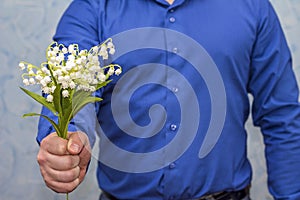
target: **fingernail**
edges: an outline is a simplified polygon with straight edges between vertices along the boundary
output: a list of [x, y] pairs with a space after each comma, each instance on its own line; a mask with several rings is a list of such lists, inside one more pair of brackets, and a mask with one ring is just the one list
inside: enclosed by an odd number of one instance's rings
[[80, 149], [78, 148], [80, 148], [78, 144], [72, 143], [70, 146], [71, 150], [75, 152], [79, 152]]

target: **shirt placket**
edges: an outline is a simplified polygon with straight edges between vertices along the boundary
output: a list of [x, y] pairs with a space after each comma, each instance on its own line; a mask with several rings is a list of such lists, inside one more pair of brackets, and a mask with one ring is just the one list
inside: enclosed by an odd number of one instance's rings
[[[166, 143], [168, 144], [176, 135], [180, 125], [180, 118], [177, 112], [174, 113], [174, 108], [179, 106], [175, 101], [173, 97], [180, 92], [180, 86], [175, 83], [177, 82], [173, 80], [172, 74], [170, 70], [167, 70], [166, 75], [166, 79], [168, 88], [170, 92], [168, 93], [166, 101], [166, 108], [169, 112], [168, 113], [168, 120], [166, 124]], [[181, 198], [178, 195], [178, 191], [171, 187], [172, 184], [177, 181], [176, 174], [178, 171], [177, 165], [179, 164], [177, 160], [172, 162], [166, 163], [166, 167], [164, 169], [164, 180], [165, 184], [164, 191], [165, 199], [172, 200]], [[174, 58], [180, 49], [178, 48], [174, 39], [169, 39], [167, 31], [165, 35], [166, 53], [166, 65], [170, 68], [174, 68], [174, 64], [175, 65], [179, 64], [175, 62]], [[177, 23], [176, 14], [176, 10], [174, 6], [170, 6], [166, 9], [165, 18], [165, 29], [171, 29], [176, 30]], [[168, 154], [166, 151], [166, 157]]]

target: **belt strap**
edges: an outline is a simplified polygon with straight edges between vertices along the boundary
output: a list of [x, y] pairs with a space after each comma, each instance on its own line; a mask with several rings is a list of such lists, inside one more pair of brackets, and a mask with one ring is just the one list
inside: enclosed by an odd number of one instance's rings
[[237, 191], [228, 191], [230, 192], [225, 191], [212, 194], [208, 195], [206, 195], [198, 199], [194, 199], [197, 200], [241, 200], [248, 196], [250, 191], [250, 186], [247, 186], [247, 187], [241, 190]]
[[[206, 195], [198, 199], [193, 199], [196, 200], [241, 200], [248, 196], [249, 194], [250, 187], [247, 187], [243, 189], [238, 191], [231, 191], [229, 192], [225, 191], [212, 194]], [[107, 199], [112, 200], [119, 200], [116, 198], [112, 195], [104, 191], [102, 191], [103, 194]]]

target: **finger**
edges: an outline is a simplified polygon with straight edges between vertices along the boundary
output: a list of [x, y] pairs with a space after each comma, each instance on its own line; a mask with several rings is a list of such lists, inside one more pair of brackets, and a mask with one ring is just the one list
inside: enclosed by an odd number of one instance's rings
[[67, 146], [67, 151], [71, 154], [78, 154], [83, 150], [85, 146], [89, 146], [89, 143], [88, 138], [86, 134], [82, 132], [70, 132], [69, 134], [69, 138]]
[[46, 165], [41, 167], [40, 168], [41, 174], [43, 177], [45, 181], [49, 182], [53, 181], [58, 182], [70, 182], [74, 180], [79, 177], [80, 173], [80, 169], [79, 166], [77, 166], [71, 169], [62, 171], [63, 170], [58, 170], [50, 168], [48, 165]]
[[54, 191], [58, 193], [69, 193], [76, 189], [80, 183], [79, 179], [75, 179], [74, 181], [67, 183], [53, 181], [49, 182], [45, 181], [46, 185]]
[[79, 167], [83, 169], [86, 169], [87, 166], [90, 161], [91, 157], [91, 150], [89, 146], [86, 146], [86, 147], [82, 149], [81, 153], [79, 154], [80, 164], [79, 162]]
[[68, 154], [67, 147], [67, 140], [60, 137], [55, 133], [51, 133], [51, 134], [47, 136], [47, 137], [43, 139], [41, 143], [40, 148], [52, 154], [59, 155], [63, 155]]
[[75, 155], [67, 155], [59, 156], [51, 154], [49, 154], [46, 159], [46, 161], [48, 164], [49, 168], [51, 168], [55, 170], [66, 171], [64, 170], [69, 170], [79, 165], [80, 160], [79, 156]]
[[63, 171], [55, 170], [51, 168], [46, 169], [47, 177], [48, 175], [48, 180], [51, 181], [65, 183], [73, 182], [76, 178], [77, 180], [80, 174], [80, 169], [78, 166], [69, 170]]
[[72, 152], [72, 143], [78, 143], [83, 145], [79, 147], [81, 148], [79, 155], [78, 153], [80, 160], [79, 166], [80, 168], [80, 173], [79, 178], [80, 182], [82, 182], [85, 176], [88, 164], [91, 158], [91, 149], [88, 138], [86, 134], [81, 132], [76, 132], [78, 133], [71, 133], [69, 138], [68, 149], [68, 150], [71, 154], [77, 152], [75, 151]]

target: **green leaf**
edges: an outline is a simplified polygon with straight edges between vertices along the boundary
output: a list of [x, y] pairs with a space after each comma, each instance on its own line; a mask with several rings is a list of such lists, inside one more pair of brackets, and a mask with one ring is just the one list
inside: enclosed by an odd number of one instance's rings
[[48, 116], [36, 113], [26, 113], [28, 114], [24, 114], [23, 117], [36, 116], [40, 116], [44, 118], [50, 122], [54, 128], [58, 135], [58, 136], [63, 138], [65, 139], [67, 138], [62, 137], [61, 131], [58, 125], [50, 118]]
[[62, 97], [61, 102], [62, 100], [62, 114], [60, 116], [59, 121], [59, 125], [61, 129], [62, 133], [63, 135], [64, 133], [64, 137], [67, 137], [67, 129], [70, 122], [73, 116], [72, 115], [72, 104], [71, 100], [72, 98], [71, 96], [67, 98]]
[[62, 114], [61, 99], [62, 98], [61, 95], [61, 87], [58, 83], [58, 86], [57, 84], [53, 94], [53, 102], [54, 106], [60, 116]]
[[79, 100], [81, 101], [73, 101], [73, 109], [72, 113], [74, 117], [85, 105], [89, 103], [93, 103], [97, 102], [102, 101], [102, 99], [98, 97], [90, 96], [80, 99]]
[[60, 98], [62, 98], [61, 101], [62, 114], [64, 115], [68, 115], [68, 114], [71, 110], [70, 108], [72, 105], [71, 97], [66, 97], [68, 98], [62, 97]]
[[41, 104], [47, 108], [55, 115], [57, 115], [57, 111], [52, 103], [46, 101], [46, 99], [42, 96], [28, 90], [24, 88], [20, 87], [21, 90], [23, 91], [32, 98], [36, 101]]
[[76, 91], [73, 96], [72, 101], [75, 102], [79, 101], [79, 99], [83, 99], [91, 95], [92, 93], [87, 91], [79, 90], [80, 91]]
[[106, 81], [101, 83], [96, 86], [96, 90], [97, 90], [105, 86], [113, 80], [108, 80]]
[[64, 113], [63, 114], [64, 116], [68, 116], [67, 117], [69, 120], [69, 122], [72, 118], [72, 112], [73, 102], [72, 104], [73, 100], [75, 91], [74, 89], [72, 90], [70, 90], [70, 96], [67, 98], [63, 98], [62, 101], [62, 108]]

